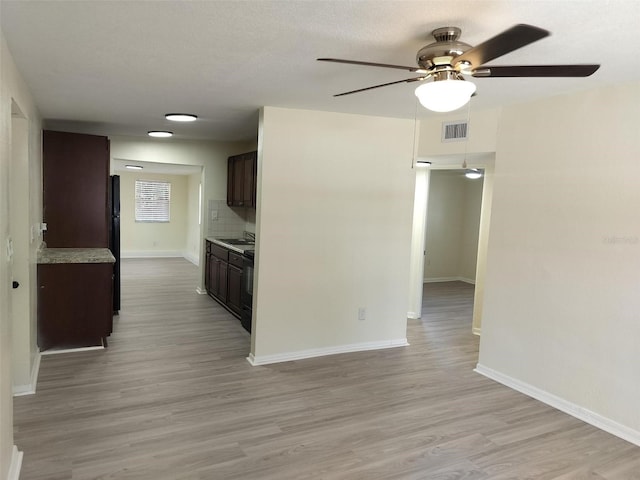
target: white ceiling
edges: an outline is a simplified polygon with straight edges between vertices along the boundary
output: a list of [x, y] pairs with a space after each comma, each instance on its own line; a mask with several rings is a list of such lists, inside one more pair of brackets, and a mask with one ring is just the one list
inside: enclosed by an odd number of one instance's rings
[[[548, 29], [553, 35], [492, 62], [496, 64], [600, 63], [603, 67], [591, 77], [575, 79], [477, 79], [478, 94], [471, 102], [474, 110], [618, 83], [640, 81], [640, 62], [633, 59], [640, 46], [640, 0], [574, 0], [312, 1], [0, 1], [2, 29], [17, 66], [24, 77], [49, 128], [108, 135], [145, 135], [149, 129], [172, 129], [178, 138], [202, 138], [231, 141], [256, 139], [258, 109], [264, 105], [398, 117], [415, 118], [415, 84], [401, 84], [335, 99], [332, 94], [413, 76], [404, 71], [316, 62], [317, 57], [334, 57], [413, 66], [418, 48], [433, 41], [429, 34], [434, 28], [451, 25], [462, 27], [462, 41], [475, 45], [520, 22]], [[169, 112], [192, 112], [201, 118], [194, 124], [169, 124], [162, 115]], [[419, 116], [438, 115], [419, 108]]]
[[[200, 174], [202, 170], [202, 166], [148, 162], [128, 160], [124, 159], [112, 158], [110, 164], [111, 171], [117, 173], [121, 172], [136, 173], [143, 175], [146, 173], [175, 175], [185, 175]], [[128, 165], [141, 166], [143, 170], [133, 170], [126, 167]]]

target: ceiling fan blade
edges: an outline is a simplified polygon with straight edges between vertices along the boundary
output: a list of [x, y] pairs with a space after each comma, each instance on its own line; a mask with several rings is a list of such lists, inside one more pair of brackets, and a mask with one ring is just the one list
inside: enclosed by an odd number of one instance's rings
[[480, 44], [467, 51], [453, 60], [456, 64], [462, 61], [470, 63], [472, 67], [477, 68], [490, 61], [536, 41], [550, 35], [549, 31], [534, 26], [523, 24], [518, 24]]
[[406, 79], [392, 82], [386, 83], [364, 88], [346, 92], [334, 95], [334, 97], [344, 96], [369, 90], [387, 86], [402, 83], [408, 83], [425, 80], [427, 76], [419, 77]]
[[417, 73], [427, 73], [427, 71], [423, 69], [417, 67], [413, 67], [397, 65], [377, 63], [358, 61], [341, 59], [329, 58], [318, 58], [317, 61], [321, 61], [339, 63], [378, 67], [387, 68], [399, 69]]
[[593, 64], [591, 65], [550, 65], [528, 66], [484, 66], [473, 70], [472, 75], [477, 78], [490, 77], [585, 77], [589, 76], [599, 69], [600, 65]]

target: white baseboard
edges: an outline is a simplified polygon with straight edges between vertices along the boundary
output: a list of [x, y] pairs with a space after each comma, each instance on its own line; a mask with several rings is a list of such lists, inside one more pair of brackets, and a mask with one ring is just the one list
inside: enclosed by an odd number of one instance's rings
[[471, 284], [475, 284], [475, 280], [463, 277], [457, 276], [451, 277], [429, 277], [423, 279], [423, 283], [436, 283], [445, 282], [460, 281]]
[[379, 342], [368, 342], [331, 347], [305, 350], [271, 355], [254, 356], [252, 353], [247, 358], [248, 362], [254, 366], [264, 365], [297, 360], [330, 355], [363, 351], [391, 348], [405, 346], [409, 345], [406, 338]]
[[412, 312], [408, 312], [407, 317], [409, 319], [420, 319], [421, 317], [421, 313]]
[[14, 444], [13, 448], [11, 462], [8, 473], [7, 480], [19, 480], [23, 457], [23, 452], [19, 451], [17, 447]]
[[201, 288], [199, 287], [200, 286], [196, 287], [196, 293], [198, 293], [200, 295], [206, 295], [207, 293], [207, 291], [206, 290]]
[[51, 355], [60, 354], [73, 353], [89, 351], [100, 350], [105, 350], [104, 346], [92, 346], [88, 347], [71, 348], [65, 349], [54, 349], [46, 350], [40, 353], [42, 355]]
[[187, 252], [184, 252], [183, 255], [184, 258], [196, 266], [199, 266], [199, 259], [198, 257]]
[[121, 258], [165, 258], [184, 257], [183, 252], [179, 251], [169, 251], [154, 250], [150, 251], [121, 251]]
[[13, 387], [13, 396], [18, 396], [31, 395], [36, 393], [36, 389], [41, 359], [41, 355], [40, 352], [37, 352], [32, 367], [30, 377], [30, 383], [27, 385], [18, 385]]
[[478, 363], [474, 371], [508, 387], [522, 393], [596, 427], [636, 445], [640, 446], [640, 431], [635, 430], [628, 427], [578, 405], [556, 396], [550, 393], [484, 366]]
[[472, 332], [474, 335], [481, 336], [481, 328], [475, 327], [473, 327]]

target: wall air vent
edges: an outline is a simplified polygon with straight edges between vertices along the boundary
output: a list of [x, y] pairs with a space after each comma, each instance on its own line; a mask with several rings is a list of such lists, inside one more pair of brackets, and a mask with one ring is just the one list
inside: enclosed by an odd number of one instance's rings
[[442, 122], [442, 142], [448, 142], [465, 141], [468, 137], [468, 123], [465, 121], [459, 121], [455, 122]]

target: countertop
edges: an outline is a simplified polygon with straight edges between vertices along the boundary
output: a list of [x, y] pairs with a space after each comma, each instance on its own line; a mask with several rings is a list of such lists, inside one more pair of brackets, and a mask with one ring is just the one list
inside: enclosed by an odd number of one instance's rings
[[251, 251], [255, 250], [255, 245], [233, 245], [229, 243], [225, 242], [221, 239], [213, 237], [206, 237], [206, 240], [221, 246], [235, 252], [242, 254], [246, 251], [251, 250]]
[[43, 248], [38, 253], [37, 264], [58, 264], [81, 263], [115, 263], [115, 258], [109, 249], [105, 248]]

